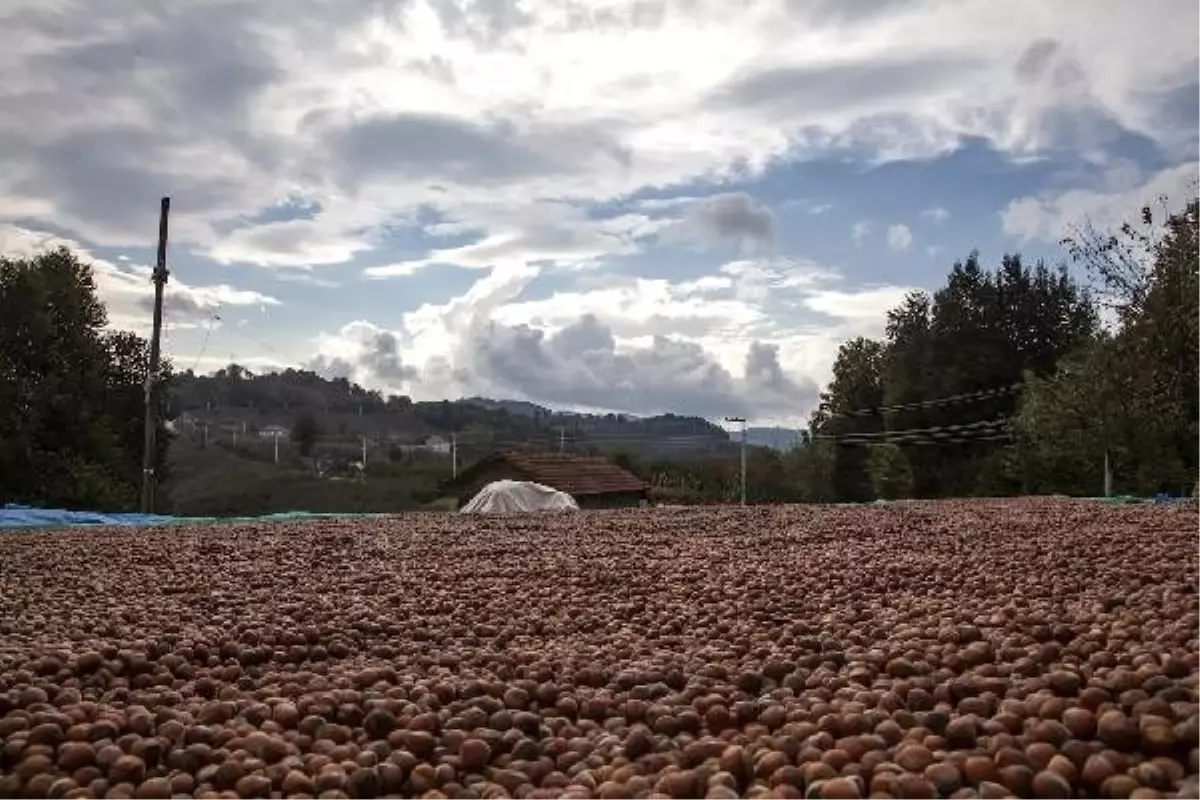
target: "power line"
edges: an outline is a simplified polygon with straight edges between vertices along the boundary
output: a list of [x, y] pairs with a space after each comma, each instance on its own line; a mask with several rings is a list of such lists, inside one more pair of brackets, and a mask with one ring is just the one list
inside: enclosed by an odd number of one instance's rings
[[894, 412], [923, 408], [937, 407], [981, 401], [1014, 393], [1022, 389], [1022, 384], [1017, 383], [994, 388], [927, 400], [856, 409], [845, 411], [829, 411], [829, 417], [852, 417], [871, 416]]
[[190, 371], [194, 373], [207, 350], [214, 325], [214, 323], [221, 320], [219, 313], [222, 306], [218, 305], [211, 314], [206, 324], [205, 333], [200, 350], [194, 361]]
[[912, 437], [920, 435], [929, 435], [934, 436], [944, 433], [969, 433], [974, 431], [987, 432], [991, 429], [1004, 428], [1009, 424], [1009, 418], [997, 418], [997, 419], [958, 424], [898, 430], [840, 434], [817, 434], [813, 439], [858, 440], [871, 441], [901, 437]]
[[997, 434], [936, 438], [888, 439], [884, 440], [834, 439], [834, 444], [840, 446], [868, 446], [882, 444], [894, 444], [908, 446], [947, 445], [948, 444], [966, 444], [978, 442], [1007, 441], [1013, 438], [1011, 433], [1006, 432]]

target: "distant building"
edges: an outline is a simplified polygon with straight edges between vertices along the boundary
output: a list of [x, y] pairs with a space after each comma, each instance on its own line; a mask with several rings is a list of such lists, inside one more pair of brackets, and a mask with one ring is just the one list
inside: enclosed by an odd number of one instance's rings
[[265, 439], [271, 439], [277, 437], [283, 438], [288, 436], [290, 430], [286, 427], [281, 425], [272, 424], [263, 427], [258, 430], [258, 436]]
[[431, 435], [425, 439], [423, 448], [431, 452], [445, 454], [451, 453], [451, 443], [444, 438], [438, 435]]
[[555, 453], [502, 452], [487, 457], [461, 472], [458, 477], [441, 485], [443, 493], [456, 496], [460, 508], [490, 482], [504, 479], [535, 482], [570, 494], [582, 509], [633, 507], [642, 505], [648, 498], [649, 486], [631, 473], [602, 457]]

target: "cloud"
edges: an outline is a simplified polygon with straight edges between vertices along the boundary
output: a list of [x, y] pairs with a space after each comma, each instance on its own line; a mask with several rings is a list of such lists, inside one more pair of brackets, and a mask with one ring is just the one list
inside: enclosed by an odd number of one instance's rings
[[[482, 247], [530, 261], [609, 249], [576, 242], [594, 235], [580, 219], [554, 218], [538, 226], [543, 204], [617, 201], [642, 190], [753, 178], [779, 162], [852, 152], [866, 161], [930, 156], [952, 150], [970, 136], [1017, 157], [1102, 150], [1123, 132], [1142, 135], [1170, 152], [1187, 152], [1197, 139], [1194, 121], [1179, 113], [1178, 95], [1196, 84], [1195, 8], [1168, 0], [1090, 5], [1085, 25], [1076, 10], [1024, 1], [1001, 8], [989, 2], [753, 2], [737, 9], [707, 0], [616, 3], [594, 11], [538, 1], [512, 9], [475, 2], [330, 5], [309, 0], [182, 0], [163, 12], [132, 0], [114, 0], [100, 8], [75, 0], [14, 8], [0, 37], [0, 61], [10, 78], [0, 90], [0, 218], [60, 229], [87, 245], [127, 246], [153, 236], [156, 197], [174, 196], [173, 243], [226, 262], [288, 267], [340, 263], [383, 248], [389, 227], [425, 208], [473, 225]], [[323, 214], [313, 222], [247, 221], [294, 194], [315, 200]], [[492, 216], [488, 209], [509, 204], [530, 209], [535, 230]], [[740, 243], [762, 243], [763, 217], [750, 215]], [[740, 42], [736, 52], [713, 59], [728, 41]]]
[[754, 112], [763, 117], [786, 123], [795, 121], [800, 110], [801, 119], [840, 118], [844, 124], [855, 117], [884, 113], [906, 98], [943, 92], [960, 83], [966, 73], [978, 72], [985, 64], [976, 58], [964, 55], [927, 54], [898, 56], [880, 54], [873, 58], [828, 57], [808, 63], [748, 70], [714, 91], [711, 101], [718, 107]]
[[535, 264], [569, 267], [584, 267], [596, 264], [601, 258], [638, 253], [646, 239], [670, 224], [667, 219], [654, 220], [640, 213], [598, 218], [591, 217], [581, 208], [564, 203], [543, 203], [480, 207], [468, 206], [428, 230], [435, 235], [457, 235], [477, 232], [481, 226], [489, 233], [469, 244], [431, 250], [423, 258], [366, 268], [363, 273], [372, 279], [410, 275], [431, 264], [443, 264], [475, 269], [486, 269], [497, 266]]
[[921, 212], [921, 216], [926, 219], [931, 221], [937, 225], [949, 219], [950, 213], [947, 209], [940, 207], [932, 207]]
[[678, 197], [663, 201], [644, 201], [635, 205], [636, 212], [604, 216], [590, 215], [578, 206], [560, 202], [520, 203], [502, 207], [466, 207], [425, 229], [433, 235], [463, 235], [486, 230], [488, 234], [468, 244], [432, 250], [422, 258], [365, 268], [364, 274], [373, 278], [408, 276], [433, 263], [481, 269], [507, 264], [538, 264], [565, 267], [589, 267], [608, 257], [633, 255], [642, 251], [655, 235], [668, 243], [706, 247], [729, 242], [748, 252], [759, 252], [773, 242], [775, 214], [744, 192], [699, 197]]
[[1101, 178], [1096, 188], [1046, 192], [1013, 200], [1000, 213], [1003, 231], [1024, 241], [1035, 240], [1058, 242], [1075, 226], [1090, 222], [1102, 230], [1116, 228], [1126, 221], [1137, 221], [1144, 206], [1156, 206], [1160, 199], [1165, 199], [1168, 208], [1175, 210], [1195, 196], [1200, 171], [1193, 160], [1146, 176], [1141, 170], [1126, 163], [1108, 170]]
[[910, 230], [905, 224], [893, 224], [888, 227], [887, 232], [887, 239], [888, 245], [892, 250], [901, 251], [905, 250], [911, 245], [913, 238]]
[[776, 217], [770, 209], [760, 204], [744, 191], [710, 196], [687, 201], [683, 218], [676, 224], [664, 228], [661, 235], [668, 241], [680, 241], [706, 245], [731, 242], [748, 251], [756, 251], [767, 247], [774, 241]]
[[834, 204], [830, 202], [818, 202], [814, 200], [805, 198], [797, 198], [787, 200], [780, 204], [780, 209], [786, 209], [799, 208], [813, 215], [818, 215], [826, 213], [834, 208]]
[[[172, 196], [171, 248], [230, 268], [271, 267], [285, 280], [329, 288], [329, 299], [356, 303], [342, 281], [415, 275], [432, 264], [478, 270], [467, 294], [329, 334], [316, 353], [319, 366], [435, 397], [511, 384], [493, 368], [521, 348], [579, 379], [627, 380], [621, 403], [649, 405], [702, 375], [719, 388], [680, 388], [693, 407], [725, 408], [733, 391], [763, 415], [773, 394], [749, 377], [774, 374], [771, 359], [800, 392], [826, 374], [839, 338], [875, 329], [896, 287], [856, 287], [792, 252], [766, 198], [796, 191], [777, 182], [779, 168], [808, 159], [872, 165], [898, 159], [929, 159], [978, 141], [1014, 162], [1053, 160], [1107, 171], [1103, 181], [1016, 200], [1003, 214], [1005, 231], [1024, 238], [1056, 239], [1069, 218], [1101, 215], [1157, 183], [1114, 158], [1119, 144], [1137, 141], [1151, 163], [1195, 163], [1196, 7], [1173, 0], [1097, 0], [1086, 8], [1021, 0], [1001, 6], [989, 0], [755, 0], [735, 6], [710, 0], [633, 0], [600, 4], [413, 0], [340, 4], [301, 0], [179, 0], [162, 9], [135, 0], [47, 0], [8, 8], [1, 41], [0, 224], [26, 231], [55, 231], [86, 249], [141, 247], [153, 240], [159, 196]], [[105, 264], [102, 291], [112, 298], [114, 319], [141, 325], [149, 285], [142, 266]], [[192, 288], [172, 278], [167, 302], [194, 321], [221, 303], [270, 304], [274, 298], [225, 285]], [[846, 216], [855, 245], [886, 232], [862, 209]], [[519, 389], [530, 396], [564, 389], [528, 365]], [[672, 253], [678, 247], [738, 251], [738, 260], [717, 267], [713, 253]], [[815, 185], [802, 191], [851, 207], [854, 198]], [[478, 336], [488, 336], [493, 367], [474, 361]], [[654, 257], [654, 278], [634, 277], [640, 258]], [[561, 355], [588, 345], [593, 361], [575, 363]], [[652, 369], [672, 379], [663, 389], [645, 384]], [[802, 209], [820, 215], [830, 203], [805, 200]], [[685, 262], [688, 278], [663, 279]], [[314, 312], [313, 327], [337, 327]]]
[[260, 266], [309, 267], [313, 265], [338, 264], [351, 260], [356, 254], [371, 249], [372, 243], [367, 239], [342, 234], [335, 228], [331, 229], [324, 218], [298, 219], [270, 222], [237, 229], [215, 244], [208, 253], [210, 257], [222, 264], [242, 263]]
[[417, 378], [419, 373], [417, 369], [405, 363], [401, 355], [399, 341], [395, 334], [364, 321], [355, 321], [343, 327], [337, 338], [321, 337], [318, 342], [320, 346], [333, 347], [333, 353], [321, 352], [311, 358], [306, 366], [326, 378], [351, 378], [356, 379], [360, 376], [369, 376], [372, 382], [380, 385], [399, 387]]
[[784, 375], [779, 365], [777, 347], [752, 341], [739, 376], [732, 373], [696, 343], [656, 334], [646, 345], [619, 345], [609, 328], [590, 314], [551, 334], [526, 325], [506, 326], [492, 321], [482, 325], [473, 338], [470, 363], [473, 376], [504, 396], [528, 396], [535, 386], [536, 398], [556, 405], [575, 404], [599, 408], [638, 409], [644, 413], [671, 412], [712, 417], [728, 414], [788, 414], [811, 405], [818, 389], [811, 380], [800, 384]]
[[862, 321], [883, 320], [884, 312], [899, 305], [910, 291], [910, 287], [885, 286], [858, 290], [851, 292], [843, 290], [823, 289], [812, 293], [803, 301], [806, 306], [825, 315], [844, 320]]
[[[109, 326], [145, 334], [151, 327], [154, 293], [150, 266], [133, 264], [126, 259], [117, 264], [96, 257], [74, 240], [5, 223], [0, 223], [0, 253], [10, 258], [27, 258], [61, 246], [69, 249], [84, 261], [92, 265], [98, 295], [107, 307]], [[225, 284], [192, 286], [171, 275], [164, 291], [164, 307], [171, 328], [178, 329], [205, 324], [223, 307], [280, 306], [279, 299], [261, 293], [235, 288]]]
[[861, 246], [871, 232], [871, 226], [869, 222], [865, 221], [857, 221], [852, 227], [851, 235], [855, 246]]
[[[580, 273], [578, 287], [535, 299], [521, 299], [538, 272], [527, 267], [496, 268], [479, 279], [466, 294], [442, 304], [428, 304], [405, 315], [394, 331], [361, 321], [317, 338], [313, 366], [325, 374], [348, 377], [366, 384], [429, 399], [479, 394], [526, 399], [559, 407], [589, 408], [643, 414], [671, 411], [716, 417], [738, 413], [755, 419], [802, 421], [816, 400], [816, 385], [825, 380], [840, 342], [853, 335], [879, 335], [888, 310], [914, 287], [884, 286], [859, 290], [843, 286], [838, 271], [797, 259], [773, 258], [729, 261], [713, 273], [681, 281], [632, 277], [592, 280]], [[384, 374], [372, 361], [382, 337], [404, 367]]]

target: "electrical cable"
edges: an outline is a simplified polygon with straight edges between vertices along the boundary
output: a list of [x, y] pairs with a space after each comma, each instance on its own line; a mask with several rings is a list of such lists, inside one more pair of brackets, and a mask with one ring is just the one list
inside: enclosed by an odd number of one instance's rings
[[840, 441], [851, 440], [874, 441], [899, 437], [913, 437], [919, 435], [936, 436], [940, 434], [977, 431], [984, 432], [988, 429], [1003, 428], [1010, 424], [1009, 418], [997, 418], [997, 419], [958, 424], [920, 428], [871, 432], [836, 434], [817, 434], [813, 438], [819, 440], [836, 440]]
[[1024, 384], [1017, 383], [994, 388], [927, 400], [856, 409], [845, 411], [837, 411], [829, 412], [829, 417], [850, 417], [873, 416], [882, 414], [921, 408], [927, 408], [981, 401], [1017, 392], [1022, 388]]
[[908, 446], [918, 446], [956, 444], [966, 444], [978, 442], [1000, 441], [1011, 440], [1014, 436], [1010, 433], [983, 435], [952, 438], [902, 439], [872, 440], [849, 440], [833, 439], [834, 444], [838, 446], [868, 446], [882, 444], [894, 444]]
[[222, 305], [218, 304], [211, 314], [206, 324], [205, 334], [202, 341], [202, 345], [195, 359], [190, 371], [194, 373], [205, 354], [207, 349], [215, 322], [221, 321], [219, 314]]

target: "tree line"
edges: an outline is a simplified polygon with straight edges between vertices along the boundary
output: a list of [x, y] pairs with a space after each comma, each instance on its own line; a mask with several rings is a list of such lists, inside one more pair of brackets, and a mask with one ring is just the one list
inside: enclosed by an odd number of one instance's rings
[[1144, 495], [1193, 493], [1197, 483], [1198, 359], [1197, 200], [1179, 210], [1143, 209], [1140, 220], [1109, 233], [1087, 226], [1062, 241], [1071, 260], [1083, 268], [1090, 285], [1075, 280], [1066, 266], [1026, 265], [1018, 255], [1005, 256], [995, 270], [986, 270], [975, 253], [952, 267], [943, 286], [933, 293], [915, 292], [887, 314], [885, 338], [848, 340], [838, 351], [832, 379], [810, 421], [809, 434], [797, 464], [808, 500], [864, 501], [875, 498], [1062, 493], [1098, 497], [1108, 488], [1113, 492]]

